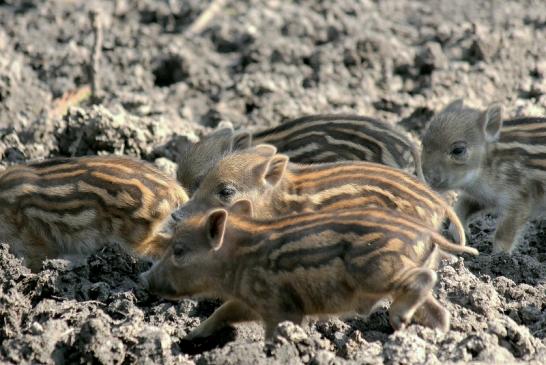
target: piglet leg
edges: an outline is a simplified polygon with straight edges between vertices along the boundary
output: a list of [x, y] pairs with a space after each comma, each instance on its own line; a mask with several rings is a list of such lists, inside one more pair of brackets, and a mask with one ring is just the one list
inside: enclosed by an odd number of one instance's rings
[[226, 302], [221, 306], [207, 319], [201, 323], [198, 327], [185, 337], [185, 339], [190, 340], [208, 337], [212, 335], [219, 330], [228, 325], [239, 322], [250, 321], [259, 319], [258, 315], [246, 305], [238, 301], [232, 300]]

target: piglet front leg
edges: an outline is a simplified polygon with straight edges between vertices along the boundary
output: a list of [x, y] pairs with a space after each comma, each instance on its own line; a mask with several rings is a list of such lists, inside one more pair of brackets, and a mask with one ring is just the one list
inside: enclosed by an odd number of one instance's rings
[[499, 209], [500, 213], [495, 234], [495, 240], [493, 246], [493, 253], [498, 253], [502, 252], [511, 253], [516, 246], [516, 239], [530, 217], [531, 213], [531, 207], [530, 200], [523, 196], [517, 196], [519, 197], [513, 200], [510, 205], [503, 209]]
[[227, 325], [240, 322], [256, 320], [259, 318], [255, 312], [243, 303], [234, 300], [230, 300], [221, 305], [210, 317], [201, 323], [198, 327], [185, 337], [186, 340], [193, 340], [199, 338], [205, 338], [212, 335]]

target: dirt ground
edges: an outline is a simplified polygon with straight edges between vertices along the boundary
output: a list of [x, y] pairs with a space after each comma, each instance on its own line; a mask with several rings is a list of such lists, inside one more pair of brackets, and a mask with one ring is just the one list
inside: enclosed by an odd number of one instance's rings
[[[201, 36], [184, 35], [185, 30], [208, 5], [208, 0], [170, 1], [0, 0], [0, 151], [3, 165], [50, 156], [119, 153], [141, 156], [172, 172], [178, 147], [226, 119], [236, 126], [264, 127], [304, 114], [342, 111], [383, 118], [419, 134], [430, 115], [455, 98], [463, 96], [467, 104], [479, 107], [501, 100], [508, 115], [546, 115], [546, 7], [543, 1], [407, 0], [349, 0], [327, 1], [230, 0]], [[116, 247], [108, 247], [74, 266], [57, 259], [45, 263], [43, 272], [32, 274], [8, 253], [7, 246], [0, 246], [0, 363], [215, 364], [309, 363], [314, 364], [438, 364], [471, 362], [487, 364], [546, 363], [546, 226], [539, 222], [531, 225], [515, 255], [490, 255], [494, 217], [480, 216], [472, 220], [470, 244], [483, 252], [478, 258], [466, 257], [440, 268], [437, 295], [452, 314], [451, 331], [445, 335], [416, 325], [393, 334], [385, 308], [367, 318], [312, 320], [300, 327], [286, 322], [279, 327], [276, 345], [264, 347], [262, 329], [256, 324], [239, 325], [204, 343], [188, 343], [181, 339], [220, 304], [215, 301], [165, 301], [148, 294], [137, 285], [137, 275], [150, 265], [127, 255]], [[86, 101], [65, 113], [62, 98], [88, 84], [93, 34], [88, 15], [90, 9], [100, 10], [104, 36], [99, 72], [103, 96], [95, 106]]]

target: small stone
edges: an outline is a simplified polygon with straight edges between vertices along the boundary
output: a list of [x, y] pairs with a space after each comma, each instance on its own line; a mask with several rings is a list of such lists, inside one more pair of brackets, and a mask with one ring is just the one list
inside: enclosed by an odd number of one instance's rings
[[277, 336], [283, 337], [291, 342], [297, 343], [303, 341], [308, 340], [309, 337], [301, 327], [289, 321], [286, 321], [279, 324], [276, 330]]
[[444, 53], [440, 44], [436, 42], [428, 42], [422, 49], [415, 57], [415, 64], [421, 74], [430, 74], [433, 70], [444, 69], [448, 66], [448, 60]]
[[326, 365], [333, 364], [335, 359], [335, 355], [331, 352], [323, 350], [319, 350], [310, 363], [312, 365]]
[[44, 328], [43, 327], [40, 323], [36, 322], [33, 322], [31, 326], [31, 332], [35, 335], [39, 335], [43, 333], [44, 332]]

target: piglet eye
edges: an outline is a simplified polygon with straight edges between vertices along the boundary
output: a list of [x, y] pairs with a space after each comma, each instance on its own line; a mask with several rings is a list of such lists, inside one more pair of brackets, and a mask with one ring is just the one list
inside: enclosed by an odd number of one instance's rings
[[173, 250], [173, 255], [176, 257], [181, 257], [185, 256], [188, 252], [188, 251], [185, 246], [181, 245], [176, 245]]
[[461, 143], [457, 143], [453, 145], [451, 150], [450, 153], [454, 158], [461, 158], [465, 156], [467, 151], [466, 146], [465, 144]]
[[454, 155], [460, 155], [464, 154], [465, 150], [466, 150], [465, 147], [457, 147], [453, 149], [451, 153]]
[[218, 195], [223, 201], [228, 201], [235, 195], [236, 191], [234, 187], [228, 185], [224, 185], [219, 188]]

